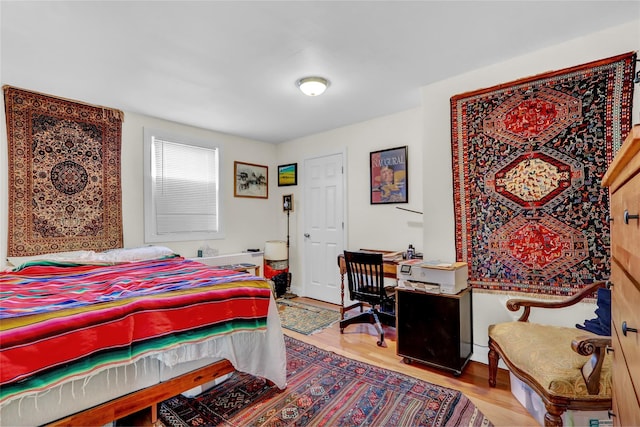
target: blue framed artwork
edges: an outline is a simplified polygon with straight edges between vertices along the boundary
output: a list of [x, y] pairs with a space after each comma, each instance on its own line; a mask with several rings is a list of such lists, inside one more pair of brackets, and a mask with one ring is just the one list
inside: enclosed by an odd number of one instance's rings
[[297, 163], [291, 163], [293, 164], [279, 165], [278, 168], [278, 186], [288, 186], [297, 185]]

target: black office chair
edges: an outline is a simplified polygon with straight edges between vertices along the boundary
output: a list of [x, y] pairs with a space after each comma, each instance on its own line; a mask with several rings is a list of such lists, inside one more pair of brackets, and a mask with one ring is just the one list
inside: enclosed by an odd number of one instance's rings
[[[350, 299], [360, 303], [351, 307], [360, 307], [361, 313], [355, 316], [340, 321], [340, 330], [342, 334], [345, 327], [352, 324], [363, 323], [373, 324], [380, 335], [378, 346], [384, 346], [384, 334], [380, 320], [380, 316], [385, 320], [385, 324], [395, 326], [395, 287], [385, 287], [383, 277], [383, 258], [381, 253], [352, 252], [344, 251], [345, 261]], [[363, 303], [368, 303], [372, 307], [363, 313]]]

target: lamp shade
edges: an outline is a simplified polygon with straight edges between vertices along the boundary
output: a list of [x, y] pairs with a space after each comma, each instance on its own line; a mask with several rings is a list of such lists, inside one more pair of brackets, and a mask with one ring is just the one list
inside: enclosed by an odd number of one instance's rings
[[264, 259], [269, 260], [287, 260], [287, 249], [285, 241], [272, 240], [272, 241], [265, 241]]
[[317, 96], [322, 94], [330, 84], [327, 79], [320, 77], [306, 77], [298, 80], [297, 84], [300, 89], [305, 95], [312, 96]]

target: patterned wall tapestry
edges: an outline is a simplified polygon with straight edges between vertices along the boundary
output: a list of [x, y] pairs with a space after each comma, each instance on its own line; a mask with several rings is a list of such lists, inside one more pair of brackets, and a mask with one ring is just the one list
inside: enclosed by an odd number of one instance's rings
[[8, 256], [22, 256], [74, 250], [101, 250], [122, 247], [122, 226], [120, 172], [121, 126], [123, 115], [120, 111], [80, 103], [10, 87], [4, 86], [8, 141], [9, 179], [9, 209]]
[[630, 53], [616, 57], [456, 96], [451, 99], [452, 119], [452, 146], [457, 258], [468, 263], [470, 284], [481, 289], [570, 296], [589, 282], [608, 279], [610, 273], [608, 205], [608, 191], [600, 186], [601, 178], [630, 128], [635, 54]]

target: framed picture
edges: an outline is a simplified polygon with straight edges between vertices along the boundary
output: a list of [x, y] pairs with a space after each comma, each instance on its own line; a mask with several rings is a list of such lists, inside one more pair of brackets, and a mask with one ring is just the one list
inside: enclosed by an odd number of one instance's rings
[[408, 203], [408, 193], [407, 146], [371, 152], [370, 155], [370, 204], [376, 204], [399, 203]]
[[278, 186], [286, 186], [297, 185], [297, 163], [292, 163], [294, 164], [278, 165]]
[[293, 212], [294, 210], [293, 197], [292, 193], [287, 195], [283, 195], [282, 197], [282, 201], [283, 211], [286, 212]]
[[268, 199], [268, 167], [261, 165], [234, 161], [234, 196], [237, 197], [261, 198]]

